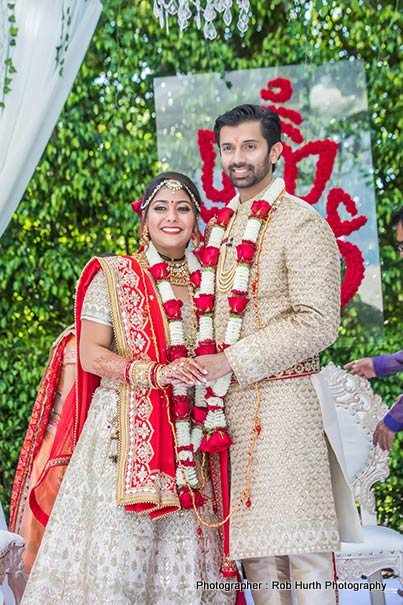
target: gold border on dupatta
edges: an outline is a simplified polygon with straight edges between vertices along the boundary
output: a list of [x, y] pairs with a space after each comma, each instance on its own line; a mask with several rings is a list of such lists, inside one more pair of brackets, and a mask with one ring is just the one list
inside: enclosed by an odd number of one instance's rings
[[[33, 454], [35, 449], [37, 439], [44, 412], [44, 406], [43, 404], [36, 420], [37, 426], [35, 433], [33, 433], [29, 447], [24, 445], [30, 426], [28, 426], [21, 449], [20, 456], [23, 450], [26, 454], [26, 460], [22, 471], [20, 471], [20, 457], [17, 463], [11, 495], [10, 517], [9, 522], [10, 530], [18, 533], [22, 520], [28, 494], [34, 458]], [[37, 400], [42, 390], [42, 398], [46, 399], [45, 383], [49, 367], [53, 363], [58, 347], [64, 338], [75, 333], [75, 325], [71, 324], [60, 333], [53, 342], [50, 348], [47, 364], [39, 385], [37, 394], [35, 399], [34, 408]], [[15, 487], [17, 480], [19, 485]], [[17, 493], [14, 489], [18, 489]], [[30, 423], [32, 422], [32, 417]]]
[[[117, 503], [121, 505], [128, 504], [124, 495], [124, 471], [126, 462], [124, 453], [127, 451], [127, 430], [128, 430], [126, 413], [122, 413], [122, 409], [127, 409], [129, 401], [129, 388], [127, 384], [123, 383], [119, 387], [118, 406], [118, 424], [119, 428], [118, 437], [119, 446], [118, 451], [117, 476], [116, 493]], [[128, 359], [128, 346], [122, 324], [114, 276], [113, 271], [106, 258], [97, 258], [104, 272], [108, 288], [112, 314], [113, 331], [118, 352], [119, 355]]]
[[[124, 494], [124, 477], [126, 461], [126, 453], [128, 449], [127, 435], [128, 431], [127, 416], [124, 412], [128, 407], [130, 390], [128, 384], [121, 384], [119, 389], [118, 406], [119, 443], [118, 466], [116, 490], [117, 505], [127, 505], [139, 503], [147, 503], [156, 505], [141, 514], [149, 514], [162, 508], [167, 507], [179, 506], [179, 499], [174, 497], [168, 498], [161, 498], [161, 495], [156, 496], [150, 495], [130, 496], [126, 497]], [[113, 330], [118, 352], [123, 357], [129, 359], [129, 347], [122, 324], [120, 308], [118, 301], [115, 278], [113, 270], [109, 263], [107, 258], [102, 258], [96, 257], [100, 263], [106, 278], [112, 312]], [[144, 281], [144, 268], [140, 265], [143, 281]], [[146, 302], [148, 308], [147, 294], [144, 287]], [[151, 314], [149, 312], [149, 321], [152, 322]]]

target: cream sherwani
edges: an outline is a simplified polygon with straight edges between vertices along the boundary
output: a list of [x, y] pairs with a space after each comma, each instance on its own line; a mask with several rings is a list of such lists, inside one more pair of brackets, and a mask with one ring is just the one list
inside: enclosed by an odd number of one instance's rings
[[[251, 477], [251, 507], [241, 506], [231, 518], [230, 555], [235, 559], [322, 552], [338, 550], [340, 540], [361, 541], [359, 522], [350, 489], [342, 469], [343, 460], [334, 408], [318, 376], [297, 376], [309, 370], [318, 369], [318, 353], [335, 342], [338, 333], [340, 302], [340, 270], [338, 249], [331, 229], [317, 211], [298, 198], [285, 194], [275, 210], [261, 243], [257, 304], [260, 322], [258, 327], [253, 300], [249, 303], [244, 318], [240, 341], [225, 351], [236, 378], [225, 400], [229, 431], [234, 442], [230, 449], [231, 465], [231, 506], [236, 505], [244, 490], [249, 446], [257, 395], [256, 382], [260, 396], [260, 416], [261, 432], [256, 442]], [[218, 342], [223, 342], [229, 315], [227, 293], [219, 290], [222, 276], [236, 258], [235, 246], [240, 243], [253, 200], [240, 204], [228, 236], [229, 247], [223, 244], [227, 253], [224, 265], [217, 272], [215, 327]], [[297, 377], [277, 380], [267, 378], [293, 372]], [[328, 437], [324, 425], [324, 418], [329, 426]], [[257, 272], [253, 266], [252, 281]], [[264, 193], [254, 199], [264, 199]]]

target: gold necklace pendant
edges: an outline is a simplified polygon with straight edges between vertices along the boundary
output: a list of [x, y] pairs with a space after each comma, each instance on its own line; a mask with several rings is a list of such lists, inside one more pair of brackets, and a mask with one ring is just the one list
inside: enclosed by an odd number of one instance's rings
[[[227, 244], [221, 245], [217, 270], [217, 290], [222, 293], [227, 293], [232, 289], [237, 265], [236, 259], [231, 263], [228, 269], [224, 269], [227, 257], [228, 248]], [[235, 212], [228, 225], [224, 238], [230, 236], [237, 213]]]
[[225, 255], [222, 251], [223, 259], [221, 270], [218, 274], [217, 283], [217, 289], [222, 293], [227, 293], [232, 289], [234, 281], [237, 265], [236, 260], [232, 262], [228, 269], [226, 270], [223, 269], [224, 263], [226, 259], [226, 252]]
[[[225, 294], [231, 291], [233, 287], [236, 272], [238, 264], [236, 252], [234, 259], [229, 264], [228, 268], [224, 268], [227, 260], [228, 248], [227, 244], [223, 244], [220, 249], [219, 259], [217, 267], [217, 277], [216, 282], [218, 291]], [[277, 207], [283, 198], [285, 193], [283, 190], [272, 204], [272, 209], [259, 237], [259, 245], [261, 245], [263, 237], [269, 224], [272, 211], [276, 210]], [[235, 212], [228, 225], [224, 238], [229, 238], [232, 232], [235, 220], [241, 206], [238, 206], [237, 212]], [[234, 241], [231, 247], [236, 248]], [[264, 194], [268, 187], [267, 187], [260, 195]]]
[[169, 281], [171, 285], [176, 286], [188, 286], [190, 283], [189, 269], [186, 257], [185, 259], [178, 261], [166, 261], [167, 263], [169, 274]]

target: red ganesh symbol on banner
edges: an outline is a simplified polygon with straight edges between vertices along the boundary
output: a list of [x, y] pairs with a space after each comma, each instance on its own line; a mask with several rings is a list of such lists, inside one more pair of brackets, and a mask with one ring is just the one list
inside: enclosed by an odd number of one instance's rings
[[[316, 156], [315, 173], [311, 190], [307, 193], [299, 196], [311, 205], [316, 204], [322, 196], [331, 177], [338, 150], [338, 144], [329, 139], [311, 141], [304, 143], [304, 137], [299, 127], [303, 122], [303, 117], [298, 111], [275, 104], [288, 102], [294, 96], [291, 80], [279, 77], [268, 82], [266, 87], [260, 91], [261, 99], [273, 103], [262, 107], [275, 111], [280, 117], [283, 134], [300, 147], [293, 149], [289, 143], [283, 141], [284, 177], [287, 191], [292, 194], [296, 192], [298, 176], [298, 166], [301, 161], [312, 156]], [[350, 195], [340, 188], [333, 188], [328, 193], [326, 203], [326, 220], [334, 232], [340, 252], [345, 264], [345, 271], [341, 289], [341, 307], [345, 306], [356, 294], [363, 280], [365, 273], [365, 265], [363, 256], [358, 246], [341, 238], [361, 229], [367, 223], [367, 216], [357, 216], [357, 207]], [[218, 190], [214, 183], [214, 170], [216, 166], [217, 156], [213, 131], [200, 129], [198, 133], [198, 143], [202, 166], [202, 184], [206, 197], [213, 205], [202, 204], [201, 216], [206, 223], [217, 214], [220, 208], [219, 204], [226, 204], [235, 194], [235, 189], [226, 175], [222, 171], [221, 186]], [[341, 204], [353, 218], [349, 220], [341, 220], [338, 211]]]

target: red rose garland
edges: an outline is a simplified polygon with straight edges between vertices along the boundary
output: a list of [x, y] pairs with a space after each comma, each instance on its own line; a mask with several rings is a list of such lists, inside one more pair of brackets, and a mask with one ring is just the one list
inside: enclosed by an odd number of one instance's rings
[[[221, 351], [239, 341], [243, 318], [249, 299], [248, 294], [251, 270], [256, 254], [259, 235], [271, 212], [272, 204], [284, 192], [284, 180], [276, 179], [271, 185], [266, 194], [270, 200], [258, 200], [253, 202], [241, 243], [237, 247], [237, 265], [232, 289], [228, 297], [230, 315], [226, 330], [224, 342], [219, 345], [215, 345], [213, 321], [215, 277], [220, 247], [226, 230], [239, 202], [238, 198], [234, 198], [229, 205], [218, 213], [217, 222], [213, 227], [207, 244], [201, 256], [202, 268], [202, 276], [200, 290], [195, 299], [199, 321], [198, 343], [196, 350], [198, 355], [212, 354], [217, 349]], [[207, 414], [204, 424], [204, 433], [199, 432], [197, 438], [200, 450], [210, 453], [225, 451], [232, 443], [228, 431], [224, 413], [224, 398], [229, 389], [232, 372], [215, 381], [208, 388], [196, 387], [196, 405], [207, 402]]]
[[286, 184], [286, 188], [289, 193], [295, 194], [298, 173], [297, 164], [302, 160], [312, 155], [317, 155], [318, 159], [316, 165], [313, 186], [310, 193], [299, 196], [310, 204], [314, 204], [318, 202], [325, 189], [327, 183], [331, 175], [338, 149], [338, 144], [329, 139], [321, 141], [319, 140], [310, 142], [298, 149], [293, 151], [291, 147], [283, 142], [284, 170], [284, 179]]
[[[193, 503], [189, 488], [189, 485], [194, 495], [194, 502], [197, 507], [203, 506], [204, 500], [200, 492], [194, 457], [195, 449], [191, 439], [191, 426], [193, 415], [192, 410], [193, 398], [190, 397], [186, 388], [173, 386], [172, 404], [175, 428], [178, 460], [176, 475], [176, 480], [181, 508], [193, 508]], [[145, 254], [149, 262], [149, 270], [156, 282], [168, 323], [170, 339], [170, 344], [167, 349], [167, 356], [169, 361], [188, 357], [188, 350], [185, 344], [182, 316], [182, 310], [183, 302], [175, 297], [172, 287], [169, 281], [169, 271], [167, 263], [162, 259], [152, 242], [150, 242]], [[194, 254], [187, 251], [186, 256], [188, 263], [191, 282], [198, 283], [200, 275], [200, 266]]]

